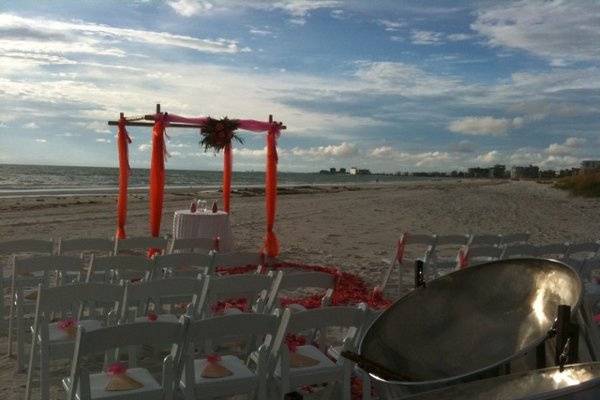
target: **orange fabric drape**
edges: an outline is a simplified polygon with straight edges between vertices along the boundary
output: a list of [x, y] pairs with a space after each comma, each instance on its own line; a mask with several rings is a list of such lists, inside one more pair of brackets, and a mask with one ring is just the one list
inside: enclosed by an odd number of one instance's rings
[[164, 166], [166, 150], [165, 143], [165, 123], [162, 115], [158, 115], [152, 133], [152, 153], [150, 173], [150, 192], [149, 196], [150, 206], [150, 215], [149, 220], [151, 237], [159, 237], [163, 205], [165, 178], [165, 166]]
[[225, 146], [224, 150], [223, 179], [222, 185], [223, 207], [224, 211], [228, 213], [230, 212], [230, 199], [232, 176], [232, 153], [231, 142]]
[[117, 137], [119, 158], [119, 189], [117, 209], [117, 227], [116, 236], [118, 239], [122, 239], [126, 238], [125, 226], [127, 214], [128, 184], [130, 170], [128, 152], [128, 146], [131, 141], [125, 126], [125, 118], [121, 117], [119, 120]]
[[279, 253], [279, 242], [274, 232], [274, 228], [276, 209], [277, 187], [277, 158], [276, 141], [278, 132], [275, 127], [271, 127], [268, 132], [267, 139], [267, 160], [265, 182], [266, 215], [267, 229], [263, 250], [269, 257], [276, 257]]

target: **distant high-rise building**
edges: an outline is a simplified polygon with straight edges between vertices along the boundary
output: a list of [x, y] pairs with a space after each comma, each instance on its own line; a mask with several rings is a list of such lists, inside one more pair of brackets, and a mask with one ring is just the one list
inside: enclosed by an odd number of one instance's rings
[[591, 171], [595, 171], [600, 170], [600, 160], [585, 160], [581, 162], [581, 168], [584, 172]]
[[511, 169], [511, 179], [537, 179], [539, 175], [539, 167], [531, 165], [527, 166], [513, 166]]

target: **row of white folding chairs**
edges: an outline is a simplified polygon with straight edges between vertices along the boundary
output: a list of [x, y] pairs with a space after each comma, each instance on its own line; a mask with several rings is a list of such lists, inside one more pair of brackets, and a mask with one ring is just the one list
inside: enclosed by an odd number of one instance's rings
[[[332, 362], [314, 346], [300, 346], [298, 353], [318, 360], [318, 365], [301, 369], [289, 368], [288, 355], [285, 346], [270, 353], [269, 346], [282, 342], [287, 333], [297, 333], [309, 330], [320, 330], [327, 326], [342, 326], [351, 327], [344, 342], [345, 350], [353, 350], [367, 317], [365, 305], [358, 307], [329, 307], [315, 310], [295, 312], [292, 316], [286, 311], [276, 336], [274, 329], [276, 323], [271, 314], [237, 314], [200, 320], [194, 317], [194, 311], [189, 307], [186, 314], [192, 321], [188, 328], [194, 333], [188, 338], [197, 346], [190, 347], [191, 352], [174, 353], [164, 366], [170, 368], [174, 366], [184, 367], [171, 371], [176, 382], [184, 370], [179, 386], [187, 398], [221, 396], [258, 390], [259, 398], [266, 398], [266, 378], [270, 377], [279, 389], [276, 397], [280, 398], [295, 387], [331, 381], [343, 382], [343, 398], [349, 398], [349, 383], [351, 367], [344, 361]], [[100, 343], [117, 343], [100, 351], [142, 344], [165, 344], [164, 339], [151, 343], [144, 342], [148, 332], [159, 328], [165, 333], [177, 322], [158, 320], [154, 322], [133, 321], [122, 318], [118, 327], [100, 328], [110, 325], [110, 320], [103, 323], [93, 319], [95, 311], [102, 302], [110, 309], [118, 308], [119, 293], [116, 286], [104, 284], [81, 284], [47, 289], [40, 285], [34, 325], [30, 367], [27, 386], [27, 400], [31, 394], [34, 366], [39, 363], [42, 398], [48, 398], [49, 388], [48, 377], [49, 359], [64, 358], [75, 348], [70, 382], [64, 381], [67, 391], [74, 387], [78, 393], [78, 398], [93, 398], [98, 394], [103, 394], [107, 376], [102, 373], [94, 375], [88, 381], [86, 372], [79, 370], [81, 353], [88, 346], [99, 350]], [[198, 338], [202, 338], [214, 345], [225, 339], [230, 342], [233, 336], [265, 335], [265, 331], [257, 332], [256, 321], [271, 321], [270, 339], [265, 342], [257, 357], [252, 358], [257, 365], [254, 373], [248, 375], [249, 370], [240, 359], [232, 356], [225, 356], [222, 361], [234, 373], [231, 378], [225, 378], [217, 385], [199, 376], [195, 370], [206, 364], [206, 359], [193, 361], [193, 349], [200, 345]], [[49, 322], [51, 317], [69, 312], [77, 316], [79, 328], [77, 343], [68, 336], [56, 334], [55, 323]], [[147, 371], [131, 369], [132, 376], [150, 384], [154, 380]], [[150, 385], [134, 395], [151, 395], [145, 391], [155, 389], [157, 385]], [[84, 319], [83, 305], [88, 305], [90, 319]], [[273, 357], [267, 364], [263, 364], [269, 354]], [[136, 367], [135, 360], [130, 360], [130, 367]], [[90, 340], [86, 345], [82, 344], [83, 337]], [[134, 290], [134, 286], [127, 286], [125, 290]], [[136, 351], [129, 351], [129, 356], [136, 355]], [[322, 341], [327, 335], [317, 337]], [[186, 343], [181, 337], [180, 345]], [[128, 301], [125, 293], [123, 302]], [[73, 304], [80, 305], [74, 309]]]
[[19, 253], [26, 253], [52, 255], [62, 255], [88, 253], [94, 253], [103, 255], [124, 253], [132, 251], [145, 251], [150, 248], [158, 249], [161, 254], [169, 254], [182, 251], [189, 252], [197, 251], [206, 252], [219, 249], [218, 238], [192, 238], [170, 239], [159, 237], [132, 237], [127, 239], [89, 238], [82, 238], [66, 239], [60, 238], [56, 240], [50, 239], [46, 240], [40, 239], [25, 239], [0, 242], [0, 255], [11, 255]]
[[[196, 278], [172, 278], [156, 280], [142, 280], [137, 284], [125, 285], [125, 293], [130, 301], [124, 301], [125, 305], [137, 300], [146, 311], [148, 303], [145, 299], [153, 298], [156, 310], [161, 312], [161, 307], [156, 301], [166, 297], [171, 299], [171, 303], [181, 300], [182, 304], [190, 303], [190, 297], [196, 293], [191, 290], [200, 287], [195, 282], [198, 278], [205, 283], [201, 298], [193, 310], [203, 317], [211, 315], [216, 302], [232, 298], [244, 298], [249, 309], [260, 312], [272, 310], [280, 305], [278, 294], [292, 292], [302, 289], [320, 289], [323, 294], [321, 304], [326, 305], [330, 304], [335, 284], [335, 277], [321, 272], [301, 272], [284, 274], [280, 271], [266, 274], [250, 274], [223, 276], [214, 276], [198, 274]], [[12, 354], [13, 322], [16, 327], [18, 369], [22, 369], [24, 361], [24, 342], [23, 333], [27, 325], [27, 315], [35, 305], [35, 298], [28, 298], [28, 293], [38, 293], [37, 287], [33, 292], [31, 288], [37, 283], [45, 287], [50, 286], [43, 275], [35, 279], [29, 276], [23, 281], [13, 279], [12, 291], [15, 295], [13, 299], [14, 308], [11, 313], [9, 335], [9, 354]], [[24, 265], [27, 273], [36, 272], [40, 269], [33, 268], [31, 263]], [[140, 315], [135, 315], [131, 318], [144, 318], [145, 312]], [[172, 320], [173, 315], [158, 316]], [[90, 282], [89, 273], [86, 282]], [[295, 305], [296, 310], [302, 306]], [[120, 286], [126, 282], [121, 280]]]

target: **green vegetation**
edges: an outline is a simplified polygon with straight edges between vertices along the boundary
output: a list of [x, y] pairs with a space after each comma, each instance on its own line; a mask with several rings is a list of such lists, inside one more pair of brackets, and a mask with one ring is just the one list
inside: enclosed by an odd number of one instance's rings
[[571, 191], [570, 192], [575, 195], [589, 197], [600, 197], [600, 171], [595, 173], [586, 173], [563, 178], [557, 181], [554, 186], [559, 189]]

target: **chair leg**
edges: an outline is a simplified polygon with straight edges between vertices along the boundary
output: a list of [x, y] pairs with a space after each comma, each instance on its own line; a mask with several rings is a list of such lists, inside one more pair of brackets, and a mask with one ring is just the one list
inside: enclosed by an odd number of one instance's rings
[[29, 360], [28, 372], [27, 377], [25, 397], [25, 400], [30, 400], [31, 396], [32, 385], [33, 377], [33, 371], [35, 367], [36, 363], [36, 356], [38, 352], [35, 339], [32, 342], [30, 355]]
[[19, 305], [17, 305], [16, 329], [17, 351], [17, 368], [18, 372], [22, 372], [25, 368], [24, 363], [25, 352], [24, 329], [24, 325], [22, 316], [19, 310]]
[[7, 351], [9, 357], [13, 357], [13, 331], [14, 309], [14, 294], [11, 289], [10, 299], [9, 310], [9, 315], [8, 338], [8, 347]]
[[49, 400], [50, 396], [49, 368], [49, 359], [48, 348], [45, 346], [40, 346], [40, 356], [39, 354], [40, 362], [40, 380], [41, 400]]

